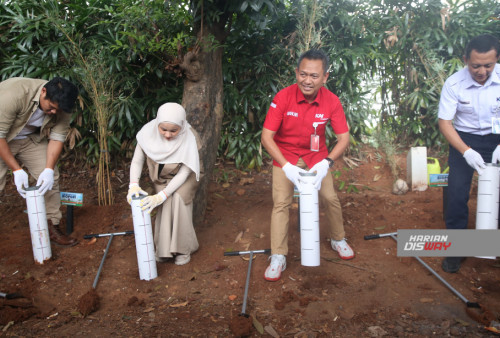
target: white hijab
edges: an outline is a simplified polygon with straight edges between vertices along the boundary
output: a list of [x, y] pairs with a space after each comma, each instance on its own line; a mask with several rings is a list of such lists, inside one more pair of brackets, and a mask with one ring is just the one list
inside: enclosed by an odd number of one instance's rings
[[[192, 131], [190, 126], [186, 119], [186, 113], [183, 107], [176, 103], [166, 103], [159, 107], [156, 119], [149, 122], [143, 126], [136, 136], [138, 143], [148, 157], [154, 161], [161, 164], [167, 164], [182, 163], [191, 169], [196, 175], [196, 179], [199, 180], [200, 169], [198, 149], [195, 136]], [[182, 128], [175, 138], [168, 140], [159, 133], [159, 124], [165, 122], [172, 123]]]

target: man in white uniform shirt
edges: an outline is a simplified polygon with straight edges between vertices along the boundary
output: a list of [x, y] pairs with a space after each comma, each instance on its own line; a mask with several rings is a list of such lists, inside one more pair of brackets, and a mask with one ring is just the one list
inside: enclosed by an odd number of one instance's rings
[[[500, 159], [500, 130], [494, 128], [495, 124], [500, 123], [500, 66], [498, 62], [500, 55], [500, 44], [498, 38], [488, 34], [484, 34], [473, 38], [466, 47], [464, 59], [466, 67], [449, 77], [442, 88], [438, 112], [440, 130], [450, 145], [448, 162], [449, 166], [448, 191], [445, 221], [447, 229], [467, 229], [468, 221], [468, 202], [472, 178], [475, 170], [480, 176], [486, 167], [484, 163], [497, 163]], [[463, 257], [447, 257], [443, 260], [442, 267], [444, 271], [454, 273], [458, 271]]]

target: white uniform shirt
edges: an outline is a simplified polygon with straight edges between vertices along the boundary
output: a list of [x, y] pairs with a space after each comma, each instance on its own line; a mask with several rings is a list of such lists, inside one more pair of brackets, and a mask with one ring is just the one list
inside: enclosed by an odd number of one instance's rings
[[481, 135], [492, 134], [492, 117], [496, 116], [500, 119], [500, 64], [496, 64], [494, 69], [485, 84], [481, 85], [474, 81], [466, 67], [449, 77], [444, 84], [440, 97], [438, 118], [445, 120], [454, 120], [454, 126], [456, 130], [472, 134]]

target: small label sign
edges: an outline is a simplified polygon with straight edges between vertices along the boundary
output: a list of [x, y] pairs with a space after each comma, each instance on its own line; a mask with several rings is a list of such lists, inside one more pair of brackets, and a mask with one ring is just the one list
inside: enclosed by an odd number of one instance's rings
[[430, 174], [429, 177], [429, 186], [434, 187], [439, 187], [448, 186], [448, 173], [443, 173], [445, 174]]
[[60, 192], [61, 204], [66, 205], [78, 206], [82, 206], [83, 200], [83, 194], [81, 193], [64, 192]]

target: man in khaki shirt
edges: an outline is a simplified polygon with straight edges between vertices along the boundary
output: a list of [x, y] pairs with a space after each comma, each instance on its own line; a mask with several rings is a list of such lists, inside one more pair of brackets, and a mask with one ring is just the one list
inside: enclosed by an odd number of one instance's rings
[[63, 246], [71, 246], [77, 244], [76, 240], [65, 235], [60, 231], [59, 226], [62, 215], [60, 209], [59, 176], [56, 164], [63, 148], [63, 144], [69, 129], [71, 115], [78, 93], [77, 87], [66, 79], [57, 77], [49, 81], [39, 79], [19, 78], [13, 78], [0, 82], [0, 192], [4, 189], [6, 182], [6, 176], [8, 169], [12, 170], [17, 189], [21, 196], [25, 198], [26, 194], [25, 188], [29, 186], [27, 173], [21, 166], [21, 162], [37, 182], [39, 194], [44, 195], [50, 236], [51, 241]]

